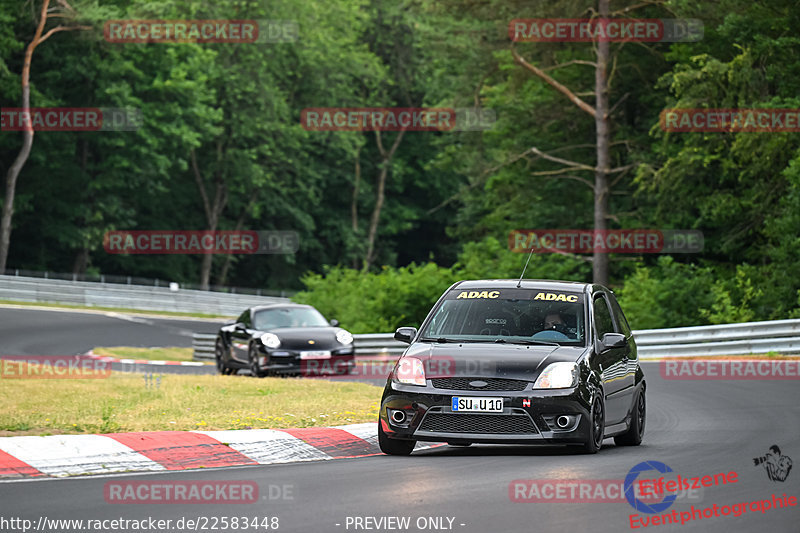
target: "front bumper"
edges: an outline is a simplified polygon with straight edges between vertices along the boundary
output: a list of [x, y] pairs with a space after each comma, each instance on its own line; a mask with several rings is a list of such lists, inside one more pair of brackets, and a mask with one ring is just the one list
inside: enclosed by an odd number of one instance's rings
[[316, 358], [306, 359], [303, 351], [278, 349], [265, 352], [263, 348], [259, 353], [259, 367], [263, 370], [278, 374], [302, 375], [311, 377], [335, 374], [348, 374], [355, 366], [355, 357], [354, 350], [352, 346], [339, 349], [330, 350], [331, 354], [329, 358], [320, 359]]
[[[576, 444], [585, 442], [590, 432], [590, 407], [588, 390], [580, 386], [568, 389], [534, 390], [530, 385], [521, 391], [492, 391], [458, 390], [434, 388], [429, 379], [425, 387], [399, 384], [389, 380], [385, 389], [380, 412], [380, 421], [383, 431], [391, 438], [423, 441], [522, 444]], [[453, 396], [490, 397], [503, 397], [503, 413], [492, 413], [459, 412], [451, 410], [451, 401]], [[560, 428], [557, 421], [564, 415], [569, 423]], [[404, 423], [398, 423], [397, 418], [401, 418], [396, 411], [403, 411]]]

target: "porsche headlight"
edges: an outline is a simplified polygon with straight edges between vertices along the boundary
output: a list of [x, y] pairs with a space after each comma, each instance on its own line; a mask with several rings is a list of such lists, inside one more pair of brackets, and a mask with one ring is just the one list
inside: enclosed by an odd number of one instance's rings
[[279, 337], [272, 333], [264, 333], [260, 338], [265, 347], [272, 349], [275, 349], [279, 347], [281, 343]]
[[342, 344], [348, 345], [352, 343], [354, 339], [352, 334], [344, 329], [341, 329], [336, 332], [336, 340]]
[[570, 388], [577, 385], [578, 377], [579, 373], [577, 364], [569, 362], [556, 362], [547, 366], [537, 379], [533, 388], [542, 389]]

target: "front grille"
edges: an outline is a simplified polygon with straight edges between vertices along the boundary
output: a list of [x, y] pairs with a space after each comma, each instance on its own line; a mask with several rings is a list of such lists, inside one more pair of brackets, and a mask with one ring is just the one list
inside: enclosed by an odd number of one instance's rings
[[[441, 389], [479, 391], [522, 391], [527, 387], [529, 382], [520, 380], [499, 378], [451, 377], [453, 378], [435, 378], [431, 379], [433, 387]], [[474, 387], [469, 384], [474, 381], [482, 381], [488, 384], [483, 387]]]
[[422, 432], [451, 433], [517, 434], [525, 434], [538, 433], [528, 414], [514, 414], [510, 415], [500, 414], [496, 415], [482, 414], [460, 414], [432, 413], [428, 412], [417, 431]]

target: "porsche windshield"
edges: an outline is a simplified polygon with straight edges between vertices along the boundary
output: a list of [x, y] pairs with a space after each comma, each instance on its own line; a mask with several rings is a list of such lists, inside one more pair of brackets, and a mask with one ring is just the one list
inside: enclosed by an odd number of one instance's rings
[[254, 322], [255, 329], [263, 331], [272, 329], [292, 327], [317, 327], [330, 325], [322, 315], [314, 309], [310, 308], [278, 308], [259, 311], [255, 313]]
[[570, 345], [583, 345], [585, 337], [584, 297], [581, 293], [532, 289], [479, 289], [449, 291], [422, 333], [422, 339], [442, 342], [453, 341], [476, 342], [539, 343], [554, 343]]

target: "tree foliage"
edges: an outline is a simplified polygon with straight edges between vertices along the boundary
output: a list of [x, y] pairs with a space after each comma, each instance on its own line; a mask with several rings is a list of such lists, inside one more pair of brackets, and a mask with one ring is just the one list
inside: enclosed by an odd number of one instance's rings
[[[418, 324], [440, 292], [457, 279], [518, 277], [527, 258], [508, 249], [510, 229], [593, 227], [592, 172], [565, 172], [542, 152], [591, 167], [595, 164], [595, 124], [542, 79], [515, 63], [506, 30], [513, 18], [594, 16], [597, 0], [564, 0], [537, 4], [520, 0], [328, 0], [319, 3], [300, 0], [112, 0], [104, 3], [74, 1], [76, 22], [95, 30], [54, 34], [37, 52], [31, 75], [31, 106], [140, 108], [144, 122], [136, 132], [39, 132], [17, 185], [8, 268], [152, 276], [176, 281], [305, 291], [299, 296], [358, 332]], [[610, 167], [624, 169], [613, 174], [608, 221], [610, 228], [698, 229], [706, 236], [701, 254], [609, 256], [610, 280], [636, 329], [799, 316], [800, 310], [800, 140], [797, 133], [667, 133], [657, 125], [664, 108], [800, 108], [800, 13], [794, 0], [623, 1], [611, 3], [615, 16], [700, 18], [704, 23], [704, 39], [685, 43], [612, 43], [609, 89]], [[107, 254], [102, 237], [110, 229], [201, 229], [297, 230], [301, 243], [297, 254], [221, 256]], [[498, 121], [486, 131], [405, 132], [390, 159], [385, 154], [400, 134], [368, 132], [308, 132], [300, 123], [301, 110], [311, 107], [489, 107]], [[110, 19], [246, 19], [295, 21], [300, 29], [295, 43], [183, 43], [113, 44], [103, 39], [103, 23]], [[0, 0], [0, 106], [18, 107], [24, 50], [35, 30], [41, 1]], [[516, 51], [595, 106], [592, 43], [516, 43]], [[591, 281], [592, 265], [587, 255], [534, 254], [525, 277]], [[0, 132], [0, 174], [5, 176], [22, 143], [21, 133]], [[633, 15], [623, 15], [624, 8], [639, 6]]]

